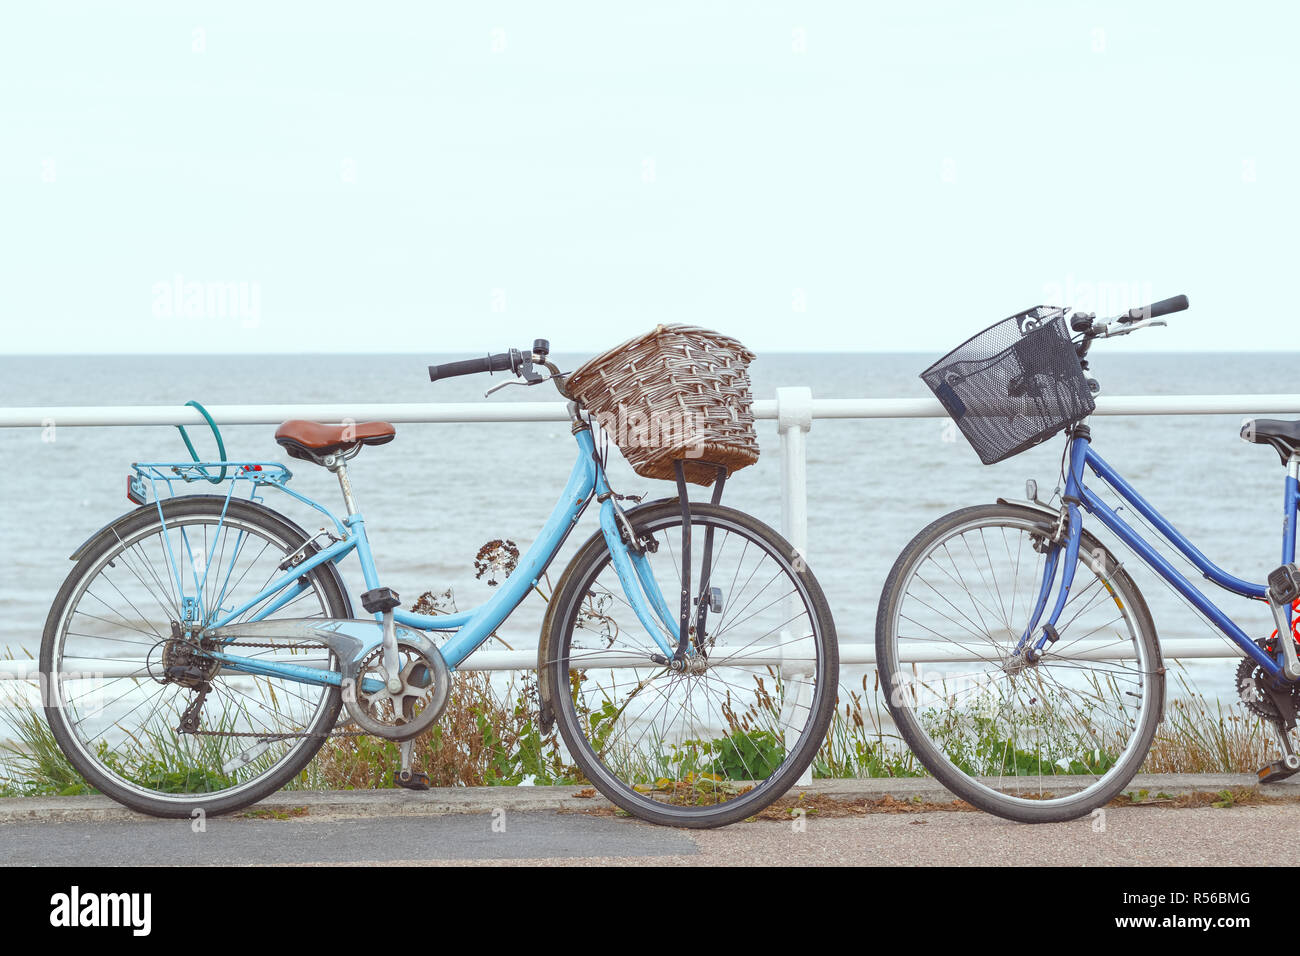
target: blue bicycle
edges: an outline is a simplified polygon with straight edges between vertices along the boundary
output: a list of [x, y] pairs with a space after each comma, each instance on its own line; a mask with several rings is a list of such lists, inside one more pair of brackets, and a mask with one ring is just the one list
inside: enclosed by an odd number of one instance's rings
[[[1062, 821], [1083, 815], [1117, 796], [1143, 764], [1163, 714], [1166, 674], [1151, 612], [1124, 565], [1088, 530], [1084, 515], [1098, 521], [1243, 651], [1236, 679], [1244, 704], [1275, 730], [1283, 758], [1258, 771], [1262, 782], [1300, 771], [1290, 740], [1300, 702], [1300, 663], [1297, 659], [1300, 574], [1295, 563], [1297, 500], [1300, 494], [1300, 421], [1256, 420], [1245, 424], [1243, 438], [1275, 448], [1286, 468], [1282, 562], [1263, 585], [1241, 580], [1210, 561], [1096, 452], [1085, 418], [1095, 409], [1096, 382], [1086, 376], [1092, 343], [1163, 323], [1158, 317], [1188, 308], [1181, 295], [1106, 321], [1087, 314], [1045, 307], [1024, 311], [975, 336], [922, 375], [985, 463], [1002, 460], [1065, 431], [1060, 499], [1042, 502], [1032, 481], [1025, 500], [1005, 500], [952, 512], [921, 531], [899, 556], [884, 586], [877, 617], [877, 660], [891, 715], [903, 738], [924, 766], [954, 794], [989, 813], [1024, 822]], [[1253, 639], [1130, 524], [1122, 510], [1163, 538], [1219, 589], [1270, 604], [1278, 630], [1271, 638]], [[1123, 501], [1114, 509], [1089, 486], [1089, 471]]]
[[[364, 733], [403, 742], [399, 785], [428, 786], [411, 764], [411, 741], [438, 721], [452, 689], [452, 672], [484, 644], [538, 583], [586, 508], [596, 501], [600, 525], [564, 570], [548, 602], [538, 658], [542, 722], [556, 724], [576, 772], [629, 812], [656, 823], [693, 827], [718, 826], [750, 816], [785, 792], [809, 766], [823, 741], [835, 705], [838, 671], [834, 626], [821, 589], [793, 548], [772, 528], [718, 502], [726, 469], [719, 471], [712, 502], [690, 502], [678, 468], [678, 497], [626, 506], [608, 483], [604, 445], [581, 406], [568, 403], [577, 456], [570, 477], [540, 534], [490, 600], [472, 611], [427, 615], [401, 609], [399, 596], [382, 584], [347, 472], [350, 457], [395, 438], [392, 424], [285, 422], [275, 438], [291, 457], [326, 468], [338, 478], [346, 513], [340, 517], [289, 487], [290, 470], [274, 462], [137, 463], [127, 491], [138, 507], [101, 528], [71, 556], [77, 562], [52, 603], [39, 663], [49, 682], [46, 715], [63, 752], [90, 784], [129, 807], [161, 817], [236, 811], [296, 780], [309, 785], [308, 763], [331, 734]], [[500, 370], [531, 385], [550, 380], [566, 398], [565, 380], [540, 339], [530, 348], [430, 368], [431, 379]], [[323, 514], [326, 527], [312, 535], [263, 503], [270, 492], [287, 495]], [[360, 601], [368, 618], [357, 618], [338, 566], [355, 553], [365, 585]], [[172, 494], [176, 487], [204, 480], [227, 486], [224, 494]]]

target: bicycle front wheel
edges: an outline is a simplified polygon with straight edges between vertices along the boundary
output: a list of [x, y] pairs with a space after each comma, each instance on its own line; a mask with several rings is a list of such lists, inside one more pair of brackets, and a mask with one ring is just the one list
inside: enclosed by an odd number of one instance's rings
[[1144, 762], [1162, 714], [1164, 675], [1154, 624], [1137, 586], [1105, 547], [1084, 530], [1076, 576], [1057, 628], [1060, 636], [1035, 664], [1024, 663], [1014, 652], [1034, 613], [1056, 518], [1023, 506], [991, 505], [963, 509], [938, 520], [918, 534], [900, 556], [887, 579], [877, 612], [877, 659], [882, 688], [898, 731], [924, 766], [955, 795], [988, 812], [1021, 822], [1054, 822], [1080, 817], [1116, 797]]
[[[663, 651], [645, 631], [625, 596], [603, 537], [597, 534], [582, 547], [557, 586], [548, 620], [546, 665], [556, 718], [569, 752], [593, 784], [613, 802], [638, 817], [660, 824], [688, 827], [715, 827], [749, 817], [782, 795], [811, 764], [824, 738], [835, 706], [838, 681], [838, 652], [833, 621], [820, 587], [790, 545], [778, 533], [749, 516], [724, 506], [691, 504], [691, 593], [704, 596], [705, 608], [693, 604], [688, 666], [680, 671], [651, 660]], [[671, 608], [683, 591], [681, 505], [672, 501], [634, 507], [627, 515], [639, 539], [647, 543], [646, 562]]]
[[[213, 496], [184, 496], [163, 501], [160, 508], [145, 506], [117, 521], [90, 546], [72, 570], [50, 609], [43, 638], [39, 669], [47, 682], [46, 720], [65, 755], [90, 785], [127, 806], [152, 815], [185, 817], [198, 808], [208, 813], [231, 812], [274, 793], [306, 766], [337, 719], [341, 703], [339, 688], [239, 673], [215, 666], [176, 626], [199, 613], [205, 625], [255, 599], [307, 541], [307, 534], [287, 519], [256, 503]], [[255, 602], [238, 620], [352, 616], [350, 603], [333, 566], [324, 564], [301, 576], [278, 608], [279, 594]], [[337, 658], [321, 645], [279, 640], [273, 645], [228, 648], [234, 654], [338, 671]], [[188, 710], [194, 722], [191, 729], [181, 729]]]

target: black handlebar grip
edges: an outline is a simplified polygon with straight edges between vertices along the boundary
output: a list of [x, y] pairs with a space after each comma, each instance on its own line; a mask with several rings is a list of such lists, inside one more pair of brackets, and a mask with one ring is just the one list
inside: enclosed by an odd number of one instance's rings
[[1157, 302], [1144, 307], [1130, 309], [1126, 317], [1127, 321], [1132, 322], [1144, 319], [1158, 317], [1182, 311], [1189, 308], [1189, 301], [1186, 295], [1179, 295], [1174, 297]]
[[513, 361], [510, 353], [502, 353], [478, 358], [428, 366], [431, 381], [451, 377], [488, 372], [509, 370], [513, 368]]

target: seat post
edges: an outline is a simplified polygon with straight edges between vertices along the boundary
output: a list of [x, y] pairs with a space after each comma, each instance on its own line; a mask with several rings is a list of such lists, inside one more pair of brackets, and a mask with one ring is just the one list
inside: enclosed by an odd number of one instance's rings
[[357, 510], [347, 470], [346, 460], [342, 454], [332, 454], [322, 459], [322, 463], [326, 468], [337, 476], [344, 500], [346, 511], [349, 516], [357, 514]]

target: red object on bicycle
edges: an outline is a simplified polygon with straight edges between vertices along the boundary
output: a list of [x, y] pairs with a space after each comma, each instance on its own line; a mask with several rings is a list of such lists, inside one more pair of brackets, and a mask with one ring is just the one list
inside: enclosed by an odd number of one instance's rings
[[[1295, 639], [1300, 643], [1300, 598], [1292, 603], [1293, 616], [1292, 621], [1292, 632]], [[1279, 632], [1276, 628], [1270, 635], [1270, 639], [1276, 638]]]

